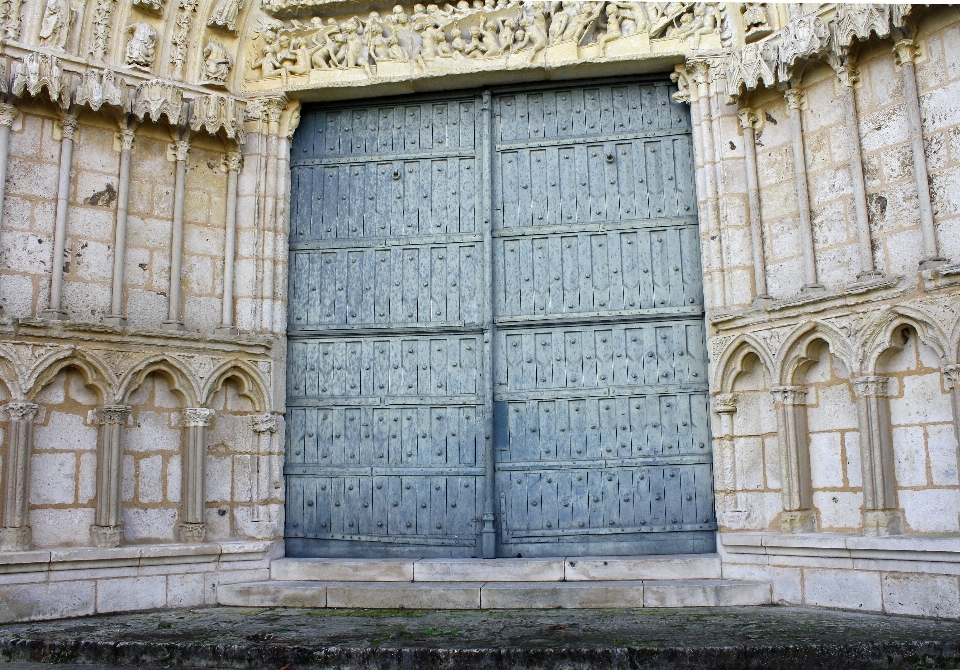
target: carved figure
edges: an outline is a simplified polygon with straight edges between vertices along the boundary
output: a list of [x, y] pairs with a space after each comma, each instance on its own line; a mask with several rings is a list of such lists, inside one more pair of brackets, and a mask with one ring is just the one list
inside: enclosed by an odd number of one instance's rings
[[499, 44], [501, 49], [504, 53], [510, 50], [514, 42], [514, 38], [517, 25], [516, 21], [509, 19], [499, 21], [499, 26], [500, 26], [498, 38]]
[[21, 9], [23, 0], [3, 0], [0, 4], [0, 26], [3, 30], [4, 37], [9, 40], [16, 40], [19, 38], [21, 21]]
[[280, 78], [283, 84], [286, 85], [287, 79], [287, 73], [286, 69], [282, 68], [278, 56], [277, 34], [272, 31], [267, 31], [263, 33], [264, 45], [262, 49], [262, 57], [251, 65], [253, 69], [260, 69], [262, 79]]
[[486, 51], [486, 46], [483, 44], [481, 36], [482, 32], [480, 26], [474, 26], [469, 29], [470, 40], [464, 48], [464, 54], [470, 58], [479, 58], [483, 57]]
[[183, 68], [192, 20], [192, 13], [196, 10], [197, 0], [181, 0], [179, 8], [180, 10], [175, 20], [174, 30], [171, 40], [170, 61], [172, 65], [171, 76], [177, 79], [183, 79]]
[[63, 49], [69, 36], [69, 31], [73, 13], [68, 0], [47, 0], [41, 22], [39, 36], [42, 46]]
[[644, 4], [657, 4], [655, 3], [625, 2], [615, 3], [620, 10], [621, 19], [621, 31], [623, 36], [629, 36], [638, 33], [644, 33], [649, 32], [650, 23]]
[[312, 50], [311, 63], [313, 67], [323, 69], [329, 69], [340, 66], [337, 57], [338, 46], [331, 35], [339, 32], [339, 27], [335, 24], [332, 26], [327, 26], [315, 33], [312, 39], [314, 46]]
[[112, 24], [112, 15], [115, 4], [114, 0], [99, 0], [96, 4], [91, 22], [91, 35], [87, 51], [95, 60], [103, 61], [106, 55], [110, 31]]
[[749, 33], [757, 29], [768, 28], [768, 17], [765, 3], [757, 2], [744, 2], [743, 19], [745, 29]]
[[396, 36], [392, 36], [388, 38], [388, 54], [391, 60], [402, 62], [408, 62], [408, 57], [406, 51], [400, 46]]
[[155, 56], [157, 34], [155, 29], [150, 24], [139, 22], [133, 24], [127, 28], [127, 32], [132, 33], [125, 50], [125, 64], [149, 69], [153, 63]]
[[206, 46], [203, 51], [204, 62], [203, 63], [203, 75], [206, 84], [225, 85], [229, 72], [233, 65], [233, 60], [223, 45], [219, 42], [211, 41]]
[[218, 1], [207, 23], [208, 26], [220, 26], [232, 32], [236, 32], [236, 22], [243, 0], [218, 0]]
[[605, 56], [608, 43], [622, 37], [621, 18], [619, 9], [615, 3], [609, 3], [606, 8], [606, 24], [607, 22], [606, 32], [599, 38], [600, 52], [601, 56]]
[[562, 37], [565, 32], [570, 19], [570, 9], [561, 2], [561, 10], [553, 13], [548, 33], [549, 43], [554, 44], [562, 41]]
[[536, 11], [533, 19], [525, 17], [520, 20], [521, 30], [518, 31], [518, 36], [522, 31], [523, 35], [519, 40], [514, 50], [518, 52], [522, 50], [529, 49], [529, 53], [528, 64], [532, 62], [539, 52], [546, 48], [547, 42], [547, 35], [545, 29], [545, 18], [542, 11]]
[[74, 95], [74, 102], [78, 105], [84, 105], [97, 112], [105, 105], [121, 109], [126, 108], [126, 84], [121, 80], [117, 80], [113, 72], [109, 70], [100, 71], [92, 69], [85, 71], [81, 83]]
[[489, 21], [481, 31], [482, 41], [485, 48], [484, 55], [488, 57], [498, 57], [502, 55], [502, 48], [500, 45], [497, 33], [497, 24], [493, 21]]

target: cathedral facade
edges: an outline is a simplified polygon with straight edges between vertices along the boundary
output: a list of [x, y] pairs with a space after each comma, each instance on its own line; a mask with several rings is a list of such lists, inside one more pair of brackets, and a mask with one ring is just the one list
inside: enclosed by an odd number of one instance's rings
[[[321, 603], [288, 584], [352, 582], [366, 569], [400, 569], [395, 581], [417, 583], [416, 561], [457, 561], [481, 583], [538, 581], [516, 561], [562, 559], [556, 579], [638, 582], [652, 563], [679, 572], [694, 555], [713, 563], [701, 577], [751, 588], [743, 601], [662, 601], [658, 604], [789, 604], [960, 619], [960, 11], [954, 6], [796, 3], [468, 1], [414, 6], [353, 0], [5, 0], [0, 3], [0, 423], [0, 592], [7, 621], [219, 604], [398, 606], [327, 586]], [[597, 557], [617, 557], [618, 573], [585, 577]], [[491, 590], [489, 606], [526, 606]]]

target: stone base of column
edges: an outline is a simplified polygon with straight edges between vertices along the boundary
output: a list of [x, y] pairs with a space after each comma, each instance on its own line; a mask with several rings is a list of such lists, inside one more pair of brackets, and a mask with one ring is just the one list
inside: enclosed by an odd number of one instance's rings
[[899, 511], [891, 510], [869, 510], [864, 513], [862, 531], [864, 536], [880, 536], [899, 535], [903, 533], [903, 519], [902, 515]]
[[161, 328], [165, 330], [180, 331], [184, 331], [185, 327], [182, 322], [178, 321], [164, 320], [161, 325]]
[[180, 526], [181, 541], [185, 543], [203, 543], [205, 540], [205, 536], [206, 528], [204, 523], [181, 523]]
[[816, 532], [818, 526], [816, 514], [813, 510], [801, 510], [797, 511], [786, 511], [781, 515], [780, 524], [780, 532], [786, 534], [790, 534], [809, 533]]
[[108, 315], [103, 318], [103, 323], [107, 325], [115, 326], [119, 327], [123, 327], [127, 325], [127, 318], [122, 315]]
[[813, 284], [804, 284], [801, 288], [801, 293], [806, 294], [820, 292], [825, 291], [824, 285], [817, 283]]
[[31, 530], [29, 526], [23, 526], [21, 527], [10, 527], [0, 528], [0, 551], [8, 552], [15, 551], [24, 551], [29, 550], [31, 537]]
[[237, 328], [230, 326], [222, 326], [215, 329], [216, 334], [221, 337], [235, 337], [239, 335], [239, 331]]
[[950, 263], [950, 259], [939, 257], [923, 259], [919, 264], [919, 270], [931, 270]]
[[103, 526], [93, 525], [91, 528], [91, 535], [94, 545], [99, 548], [113, 548], [121, 546], [123, 537], [123, 526]]
[[41, 312], [41, 317], [48, 320], [68, 320], [68, 315], [65, 310], [51, 309], [46, 309]]

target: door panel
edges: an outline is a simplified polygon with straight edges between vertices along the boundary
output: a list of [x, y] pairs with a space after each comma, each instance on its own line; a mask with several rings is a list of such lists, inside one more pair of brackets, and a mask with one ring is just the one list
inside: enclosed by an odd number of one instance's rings
[[293, 556], [480, 556], [482, 518], [493, 515], [498, 556], [712, 552], [715, 528], [699, 241], [689, 118], [670, 98], [668, 84], [629, 82], [494, 94], [488, 107], [478, 95], [305, 110], [292, 150], [287, 422], [287, 552]]

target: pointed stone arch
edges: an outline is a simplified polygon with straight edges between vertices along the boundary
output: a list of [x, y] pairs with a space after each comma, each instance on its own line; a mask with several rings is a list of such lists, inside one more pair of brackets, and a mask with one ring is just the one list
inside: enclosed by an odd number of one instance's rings
[[750, 335], [740, 335], [725, 348], [717, 363], [713, 387], [720, 393], [730, 393], [738, 376], [752, 367], [749, 359], [750, 355], [755, 355], [764, 367], [771, 380], [775, 380], [775, 363], [774, 359], [760, 341]]
[[864, 344], [862, 365], [863, 371], [867, 374], [875, 374], [881, 356], [892, 348], [899, 349], [905, 344], [901, 334], [902, 328], [909, 327], [916, 333], [920, 341], [934, 350], [939, 357], [942, 364], [947, 364], [951, 355], [949, 338], [938, 325], [916, 310], [901, 306], [886, 313], [884, 317]]
[[199, 386], [187, 366], [177, 359], [158, 355], [150, 357], [140, 362], [125, 374], [118, 385], [117, 402], [126, 402], [133, 393], [142, 386], [148, 376], [152, 373], [158, 373], [165, 376], [170, 383], [171, 390], [180, 395], [184, 407], [196, 407], [200, 395]]
[[75, 368], [81, 373], [86, 385], [96, 389], [102, 401], [106, 401], [111, 397], [116, 386], [114, 375], [104, 363], [87, 352], [76, 350], [65, 350], [53, 354], [39, 363], [32, 372], [27, 388], [26, 397], [31, 400], [35, 400], [43, 389], [52, 382], [61, 371], [67, 368]]
[[270, 402], [267, 390], [267, 384], [255, 367], [244, 361], [231, 360], [218, 367], [210, 376], [200, 395], [204, 407], [208, 406], [215, 394], [221, 390], [225, 382], [230, 379], [239, 380], [241, 389], [239, 394], [248, 398], [253, 404], [255, 411], [259, 413], [270, 411]]
[[792, 385], [797, 383], [799, 375], [811, 364], [820, 359], [818, 354], [812, 346], [819, 341], [825, 342], [828, 346], [830, 353], [846, 365], [849, 373], [854, 374], [857, 369], [854, 349], [842, 333], [831, 326], [820, 322], [815, 322], [799, 329], [789, 336], [782, 347], [774, 377], [782, 385]]

